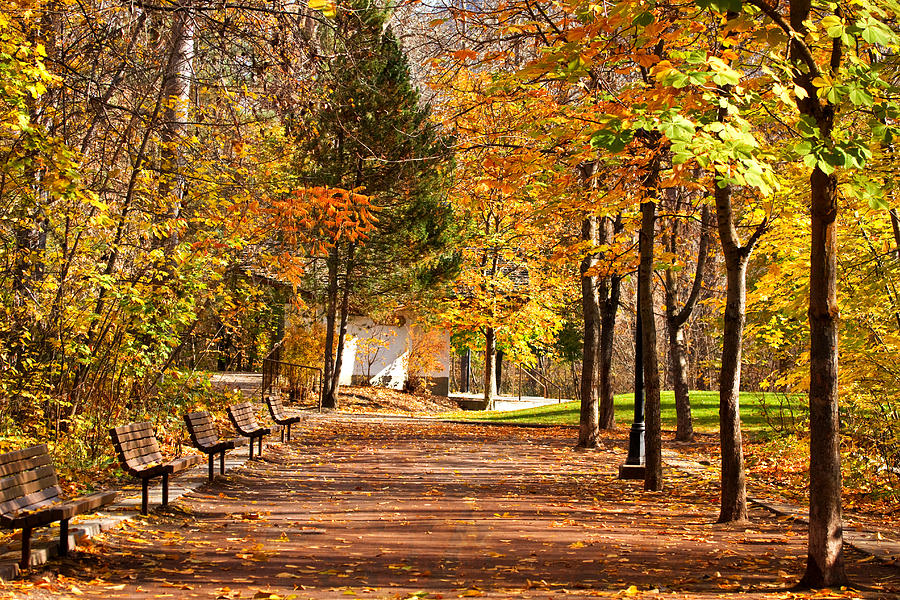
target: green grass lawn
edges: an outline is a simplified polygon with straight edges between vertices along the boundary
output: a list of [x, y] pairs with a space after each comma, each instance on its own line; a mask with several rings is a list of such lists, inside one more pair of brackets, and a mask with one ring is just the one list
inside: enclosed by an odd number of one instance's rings
[[[751, 392], [741, 392], [741, 418], [744, 431], [760, 434], [780, 426], [782, 418], [790, 418], [791, 412], [798, 417], [806, 417], [805, 397], [795, 395], [786, 397], [782, 394]], [[525, 424], [577, 425], [579, 421], [579, 403], [574, 401], [508, 412], [486, 411], [458, 411], [441, 415], [446, 418]], [[702, 432], [713, 432], [718, 430], [718, 406], [719, 400], [717, 391], [691, 391], [690, 398], [695, 430]], [[631, 423], [633, 419], [633, 394], [620, 394], [615, 397], [617, 423]], [[676, 417], [673, 391], [664, 391], [661, 396], [662, 422], [664, 428], [674, 429]]]

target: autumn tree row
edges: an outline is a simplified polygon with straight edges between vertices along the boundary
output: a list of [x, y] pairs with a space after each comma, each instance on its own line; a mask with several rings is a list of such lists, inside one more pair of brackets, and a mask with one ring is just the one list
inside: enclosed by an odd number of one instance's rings
[[[514, 1], [432, 7], [430, 25], [445, 33], [443, 55], [431, 63], [431, 79], [443, 100], [447, 122], [462, 138], [460, 163], [477, 174], [463, 179], [457, 197], [462, 205], [483, 213], [485, 204], [502, 216], [508, 204], [515, 227], [480, 244], [481, 252], [505, 252], [530, 266], [525, 239], [548, 256], [579, 257], [584, 335], [580, 445], [595, 445], [599, 426], [610, 426], [609, 354], [622, 278], [636, 271], [647, 409], [646, 488], [662, 489], [656, 315], [665, 315], [675, 373], [683, 363], [681, 330], [697, 300], [714, 227], [725, 264], [719, 383], [722, 472], [721, 522], [747, 519], [739, 399], [748, 296], [748, 270], [754, 268], [750, 298], [756, 311], [751, 323], [776, 354], [799, 346], [802, 356], [772, 379], [809, 393], [810, 525], [809, 560], [803, 582], [814, 587], [845, 582], [841, 543], [841, 438], [839, 434], [839, 330], [844, 329], [852, 375], [842, 384], [857, 410], [846, 414], [855, 426], [875, 414], [887, 416], [889, 435], [873, 430], [868, 443], [881, 448], [885, 437], [897, 440], [897, 387], [883, 357], [895, 354], [893, 308], [867, 314], [860, 323], [839, 320], [838, 279], [852, 281], [847, 306], [895, 306], [897, 219], [891, 208], [891, 157], [896, 128], [897, 5], [890, 2], [825, 3], [706, 0], [690, 4], [574, 1], [553, 3]], [[503, 322], [510, 310], [482, 283], [487, 301], [477, 308], [486, 332], [499, 323], [509, 336], [517, 333]], [[680, 437], [690, 437], [688, 392], [676, 373]], [[697, 255], [691, 262], [679, 257], [681, 229], [694, 221]], [[692, 262], [696, 275], [686, 290], [679, 291], [675, 269]], [[897, 470], [897, 460], [877, 451], [869, 457], [889, 473]], [[664, 306], [654, 303], [655, 273], [664, 278]], [[859, 298], [862, 271], [875, 288]], [[488, 272], [483, 259], [470, 267], [479, 278]], [[545, 225], [547, 216], [566, 235], [555, 234]], [[580, 221], [581, 239], [572, 241], [573, 224]], [[887, 398], [866, 397], [873, 385]], [[798, 365], [805, 365], [807, 375], [792, 379]], [[851, 232], [837, 229], [840, 222], [852, 224]]]
[[91, 466], [108, 451], [107, 427], [121, 421], [150, 418], [162, 427], [187, 405], [205, 400], [209, 384], [203, 370], [242, 358], [253, 368], [278, 344], [286, 304], [315, 307], [314, 320], [325, 320], [329, 338], [318, 364], [326, 365], [326, 400], [333, 404], [348, 310], [383, 310], [448, 278], [456, 262], [447, 248], [458, 230], [443, 192], [450, 168], [450, 150], [411, 83], [408, 64], [381, 6], [362, 2], [337, 9], [333, 4], [259, 3], [208, 5], [189, 0], [162, 4], [46, 3], [2, 5], [3, 73], [0, 190], [3, 199], [0, 352], [0, 417], [5, 438], [53, 439], [72, 467]]

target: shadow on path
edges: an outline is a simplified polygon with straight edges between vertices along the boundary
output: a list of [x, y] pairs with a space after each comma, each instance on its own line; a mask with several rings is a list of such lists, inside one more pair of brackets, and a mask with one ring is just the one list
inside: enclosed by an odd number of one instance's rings
[[[174, 507], [92, 540], [76, 557], [56, 565], [60, 573], [37, 573], [20, 585], [3, 587], [12, 594], [30, 585], [80, 597], [129, 598], [446, 598], [469, 597], [514, 598], [606, 597], [703, 598], [800, 598], [786, 589], [798, 579], [805, 561], [806, 526], [755, 508], [750, 525], [738, 528], [716, 525], [718, 490], [693, 475], [668, 470], [665, 493], [644, 493], [639, 483], [619, 481], [613, 476], [624, 457], [618, 447], [589, 453], [571, 450], [571, 430], [478, 427], [419, 421], [365, 422], [323, 418], [308, 420], [294, 442], [269, 448], [265, 456], [182, 498]], [[830, 597], [895, 598], [900, 590], [900, 571], [851, 552], [847, 560], [852, 579], [867, 591], [838, 593]]]

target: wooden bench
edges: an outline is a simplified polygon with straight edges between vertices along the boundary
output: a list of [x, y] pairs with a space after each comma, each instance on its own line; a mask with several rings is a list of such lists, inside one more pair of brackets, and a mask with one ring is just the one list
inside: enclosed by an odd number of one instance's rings
[[285, 442], [285, 430], [286, 432], [286, 441], [290, 442], [291, 434], [291, 425], [303, 420], [302, 416], [286, 414], [284, 409], [282, 400], [279, 395], [268, 395], [266, 401], [271, 417], [276, 424], [282, 427], [281, 432], [281, 441]]
[[22, 529], [21, 543], [22, 555], [20, 565], [23, 570], [30, 566], [32, 528], [48, 525], [56, 521], [60, 522], [59, 555], [67, 556], [69, 539], [68, 528], [69, 520], [76, 515], [86, 513], [113, 502], [116, 496], [116, 491], [99, 492], [67, 501], [63, 499], [57, 476], [45, 444], [0, 455], [0, 526], [10, 529]]
[[254, 439], [258, 439], [259, 449], [259, 456], [262, 456], [263, 442], [263, 437], [271, 433], [271, 429], [260, 426], [257, 422], [255, 412], [250, 402], [246, 402], [228, 406], [227, 410], [230, 420], [240, 435], [250, 439], [249, 458], [253, 458]]
[[142, 495], [141, 514], [147, 515], [148, 509], [148, 496], [149, 480], [158, 477], [162, 477], [162, 506], [168, 505], [168, 480], [170, 475], [174, 475], [200, 463], [203, 458], [199, 455], [186, 455], [170, 461], [165, 461], [160, 451], [157, 439], [149, 422], [138, 422], [109, 429], [110, 435], [121, 464], [124, 469], [142, 482]]
[[235, 447], [236, 441], [232, 439], [224, 440], [220, 439], [210, 413], [206, 411], [200, 412], [191, 412], [184, 414], [184, 419], [194, 447], [200, 450], [208, 455], [208, 477], [211, 482], [214, 477], [214, 455], [220, 453], [220, 475], [225, 473], [225, 452]]

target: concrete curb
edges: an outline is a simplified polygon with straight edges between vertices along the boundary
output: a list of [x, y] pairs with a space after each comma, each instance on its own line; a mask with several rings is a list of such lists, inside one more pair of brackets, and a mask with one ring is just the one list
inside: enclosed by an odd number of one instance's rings
[[[887, 564], [900, 566], [900, 540], [892, 539], [879, 532], [862, 530], [845, 522], [843, 532], [843, 540], [848, 545]], [[793, 520], [808, 525], [807, 511], [800, 507], [767, 499], [748, 497], [748, 501], [772, 512], [777, 515], [789, 517]]]
[[[139, 484], [120, 491], [116, 502], [93, 514], [73, 519], [69, 529], [69, 548], [74, 549], [76, 544], [104, 532], [115, 528], [140, 516], [141, 493]], [[173, 503], [186, 494], [194, 491], [208, 483], [208, 473], [207, 460], [171, 479], [169, 485], [169, 504]], [[32, 567], [44, 564], [58, 555], [59, 526], [55, 525], [35, 530], [30, 558], [30, 563]], [[17, 543], [0, 546], [0, 580], [10, 580], [19, 576], [20, 570], [21, 546]], [[249, 445], [245, 444], [226, 455], [226, 473], [243, 465], [248, 461]], [[151, 511], [161, 504], [161, 483], [157, 481], [150, 488], [149, 500]]]
[[[864, 530], [845, 522], [843, 534], [844, 543], [867, 555], [871, 556], [886, 564], [900, 566], [900, 541], [887, 536], [880, 532]], [[808, 511], [801, 507], [769, 499], [748, 496], [747, 501], [777, 515], [788, 517], [798, 522], [808, 525]], [[668, 451], [664, 459], [669, 466], [687, 472], [707, 471], [711, 466], [680, 458]]]

